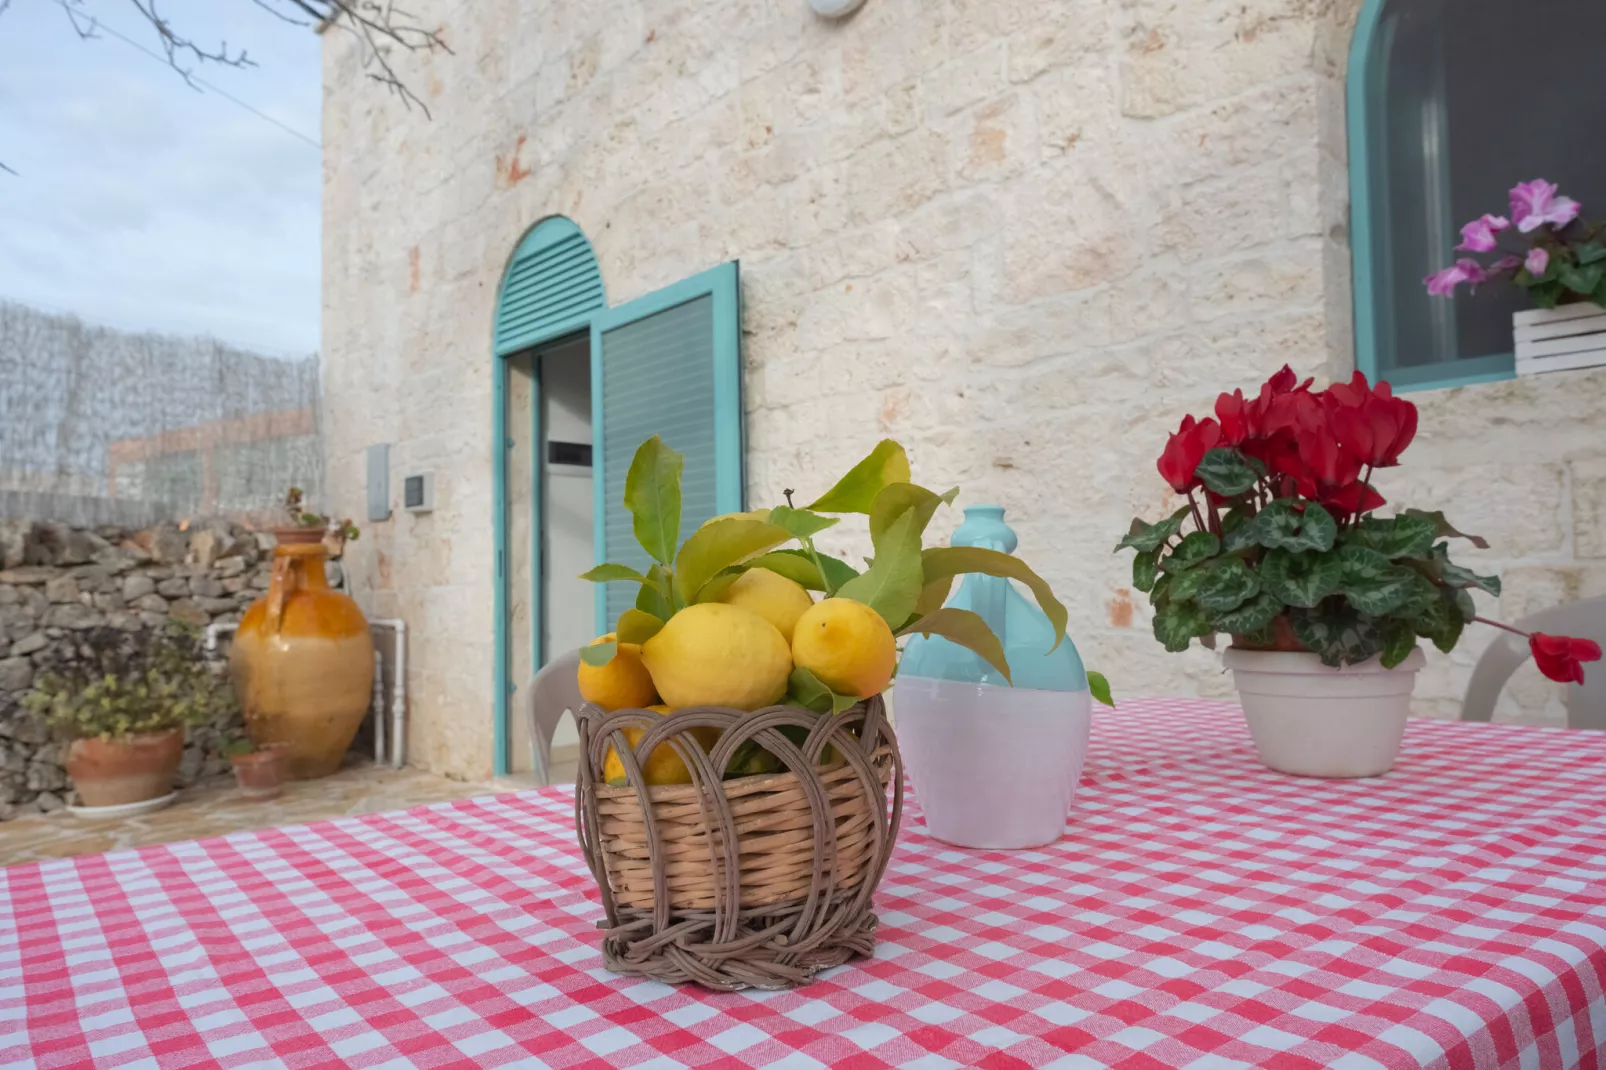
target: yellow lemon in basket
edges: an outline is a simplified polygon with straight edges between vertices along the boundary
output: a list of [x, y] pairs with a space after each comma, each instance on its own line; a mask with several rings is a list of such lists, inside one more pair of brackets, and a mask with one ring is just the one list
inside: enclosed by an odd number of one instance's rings
[[751, 610], [772, 624], [787, 642], [791, 642], [797, 621], [814, 603], [808, 592], [798, 584], [766, 568], [753, 568], [744, 572], [719, 597], [717, 601]]
[[[691, 776], [687, 766], [667, 740], [654, 748], [640, 768], [647, 785], [691, 784]], [[611, 745], [605, 756], [603, 778], [611, 786], [625, 786], [628, 782], [623, 762]], [[690, 731], [705, 752], [710, 751], [721, 735], [719, 728], [699, 727]], [[636, 727], [623, 728], [624, 735], [632, 747], [639, 743], [646, 730]], [[659, 704], [645, 707], [661, 715], [671, 712], [667, 705]]]
[[796, 666], [809, 670], [836, 694], [865, 698], [878, 694], [886, 688], [893, 674], [896, 658], [895, 638], [885, 620], [866, 604], [847, 598], [832, 597], [815, 604], [797, 621], [792, 640], [792, 655]]
[[[603, 666], [592, 666], [581, 660], [577, 673], [578, 688], [583, 698], [607, 711], [629, 708], [646, 708], [659, 701], [652, 677], [643, 663], [641, 648], [634, 644], [619, 644], [614, 658]], [[616, 633], [608, 633], [593, 641], [592, 645], [615, 641]]]
[[750, 609], [714, 602], [693, 605], [673, 615], [659, 632], [642, 645], [642, 659], [664, 701], [677, 708], [701, 705], [727, 706], [748, 711], [777, 702], [786, 691], [792, 666], [788, 645], [774, 625]]

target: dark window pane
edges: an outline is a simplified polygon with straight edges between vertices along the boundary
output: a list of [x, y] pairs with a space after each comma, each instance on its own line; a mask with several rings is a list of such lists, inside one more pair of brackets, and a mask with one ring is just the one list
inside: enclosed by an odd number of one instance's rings
[[1594, 213], [1606, 191], [1606, 141], [1593, 134], [1606, 110], [1606, 79], [1599, 74], [1599, 44], [1606, 39], [1606, 2], [1590, 0], [1391, 0], [1379, 21], [1364, 72], [1373, 244], [1372, 283], [1379, 367], [1404, 381], [1451, 377], [1476, 369], [1510, 368], [1512, 311], [1527, 305], [1510, 284], [1498, 283], [1449, 299], [1428, 297], [1422, 277], [1453, 262], [1461, 225], [1484, 214], [1509, 215], [1507, 191], [1518, 182], [1544, 176]]

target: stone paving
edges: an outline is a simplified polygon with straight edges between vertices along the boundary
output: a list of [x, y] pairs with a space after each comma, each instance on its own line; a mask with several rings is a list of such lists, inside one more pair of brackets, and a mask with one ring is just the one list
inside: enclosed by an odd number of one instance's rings
[[368, 763], [352, 764], [326, 779], [289, 783], [280, 797], [266, 802], [240, 799], [232, 777], [214, 779], [184, 790], [172, 805], [161, 811], [117, 821], [84, 820], [64, 811], [24, 816], [0, 824], [0, 866], [222, 835], [232, 832], [398, 809], [429, 803], [522, 789], [525, 785], [513, 782], [494, 783], [452, 780], [412, 768], [397, 770]]

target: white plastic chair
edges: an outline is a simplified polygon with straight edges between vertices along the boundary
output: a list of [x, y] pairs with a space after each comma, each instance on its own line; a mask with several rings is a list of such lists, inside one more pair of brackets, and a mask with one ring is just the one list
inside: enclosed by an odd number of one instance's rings
[[552, 659], [540, 669], [529, 685], [528, 711], [534, 771], [539, 784], [544, 786], [550, 783], [550, 748], [555, 731], [564, 712], [568, 711], [577, 717], [583, 701], [578, 689], [577, 678], [579, 651], [573, 650]]
[[[1490, 721], [1500, 693], [1513, 672], [1531, 656], [1528, 644], [1522, 637], [1502, 631], [1497, 639], [1485, 650], [1474, 668], [1463, 703], [1462, 721]], [[1525, 631], [1592, 639], [1606, 647], [1606, 596], [1561, 605], [1529, 616], [1516, 625]], [[1564, 685], [1569, 727], [1606, 730], [1606, 660], [1585, 664], [1585, 683]]]

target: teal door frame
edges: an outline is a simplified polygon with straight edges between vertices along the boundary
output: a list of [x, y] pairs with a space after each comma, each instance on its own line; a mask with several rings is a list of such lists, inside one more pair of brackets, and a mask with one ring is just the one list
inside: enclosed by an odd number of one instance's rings
[[[510, 697], [515, 688], [510, 675], [511, 650], [507, 616], [509, 574], [508, 561], [507, 470], [508, 452], [514, 442], [509, 436], [506, 408], [511, 370], [509, 358], [582, 334], [591, 338], [591, 322], [607, 304], [566, 315], [570, 306], [558, 305], [559, 316], [520, 321], [516, 330], [503, 329], [509, 314], [508, 280], [524, 256], [562, 240], [584, 235], [571, 221], [557, 215], [537, 222], [520, 239], [503, 272], [493, 326], [492, 419], [493, 428], [494, 656], [493, 769], [498, 777], [510, 773]], [[542, 434], [540, 381], [537, 367], [532, 381], [531, 442], [534, 451], [531, 477], [531, 664], [538, 669], [543, 664], [542, 507], [544, 458], [538, 452]], [[555, 285], [570, 284], [585, 270], [581, 263], [537, 275]], [[587, 242], [584, 250], [600, 292], [601, 278]]]
[[[603, 399], [603, 335], [608, 331], [703, 297], [710, 297], [713, 335], [716, 480], [715, 491], [716, 511], [722, 514], [745, 510], [746, 483], [740, 348], [739, 263], [732, 260], [619, 306], [600, 310], [591, 317], [592, 407], [594, 520], [594, 543], [601, 562], [606, 549], [606, 472], [602, 445], [605, 422]], [[595, 585], [596, 633], [603, 634], [609, 630], [605, 584]]]

